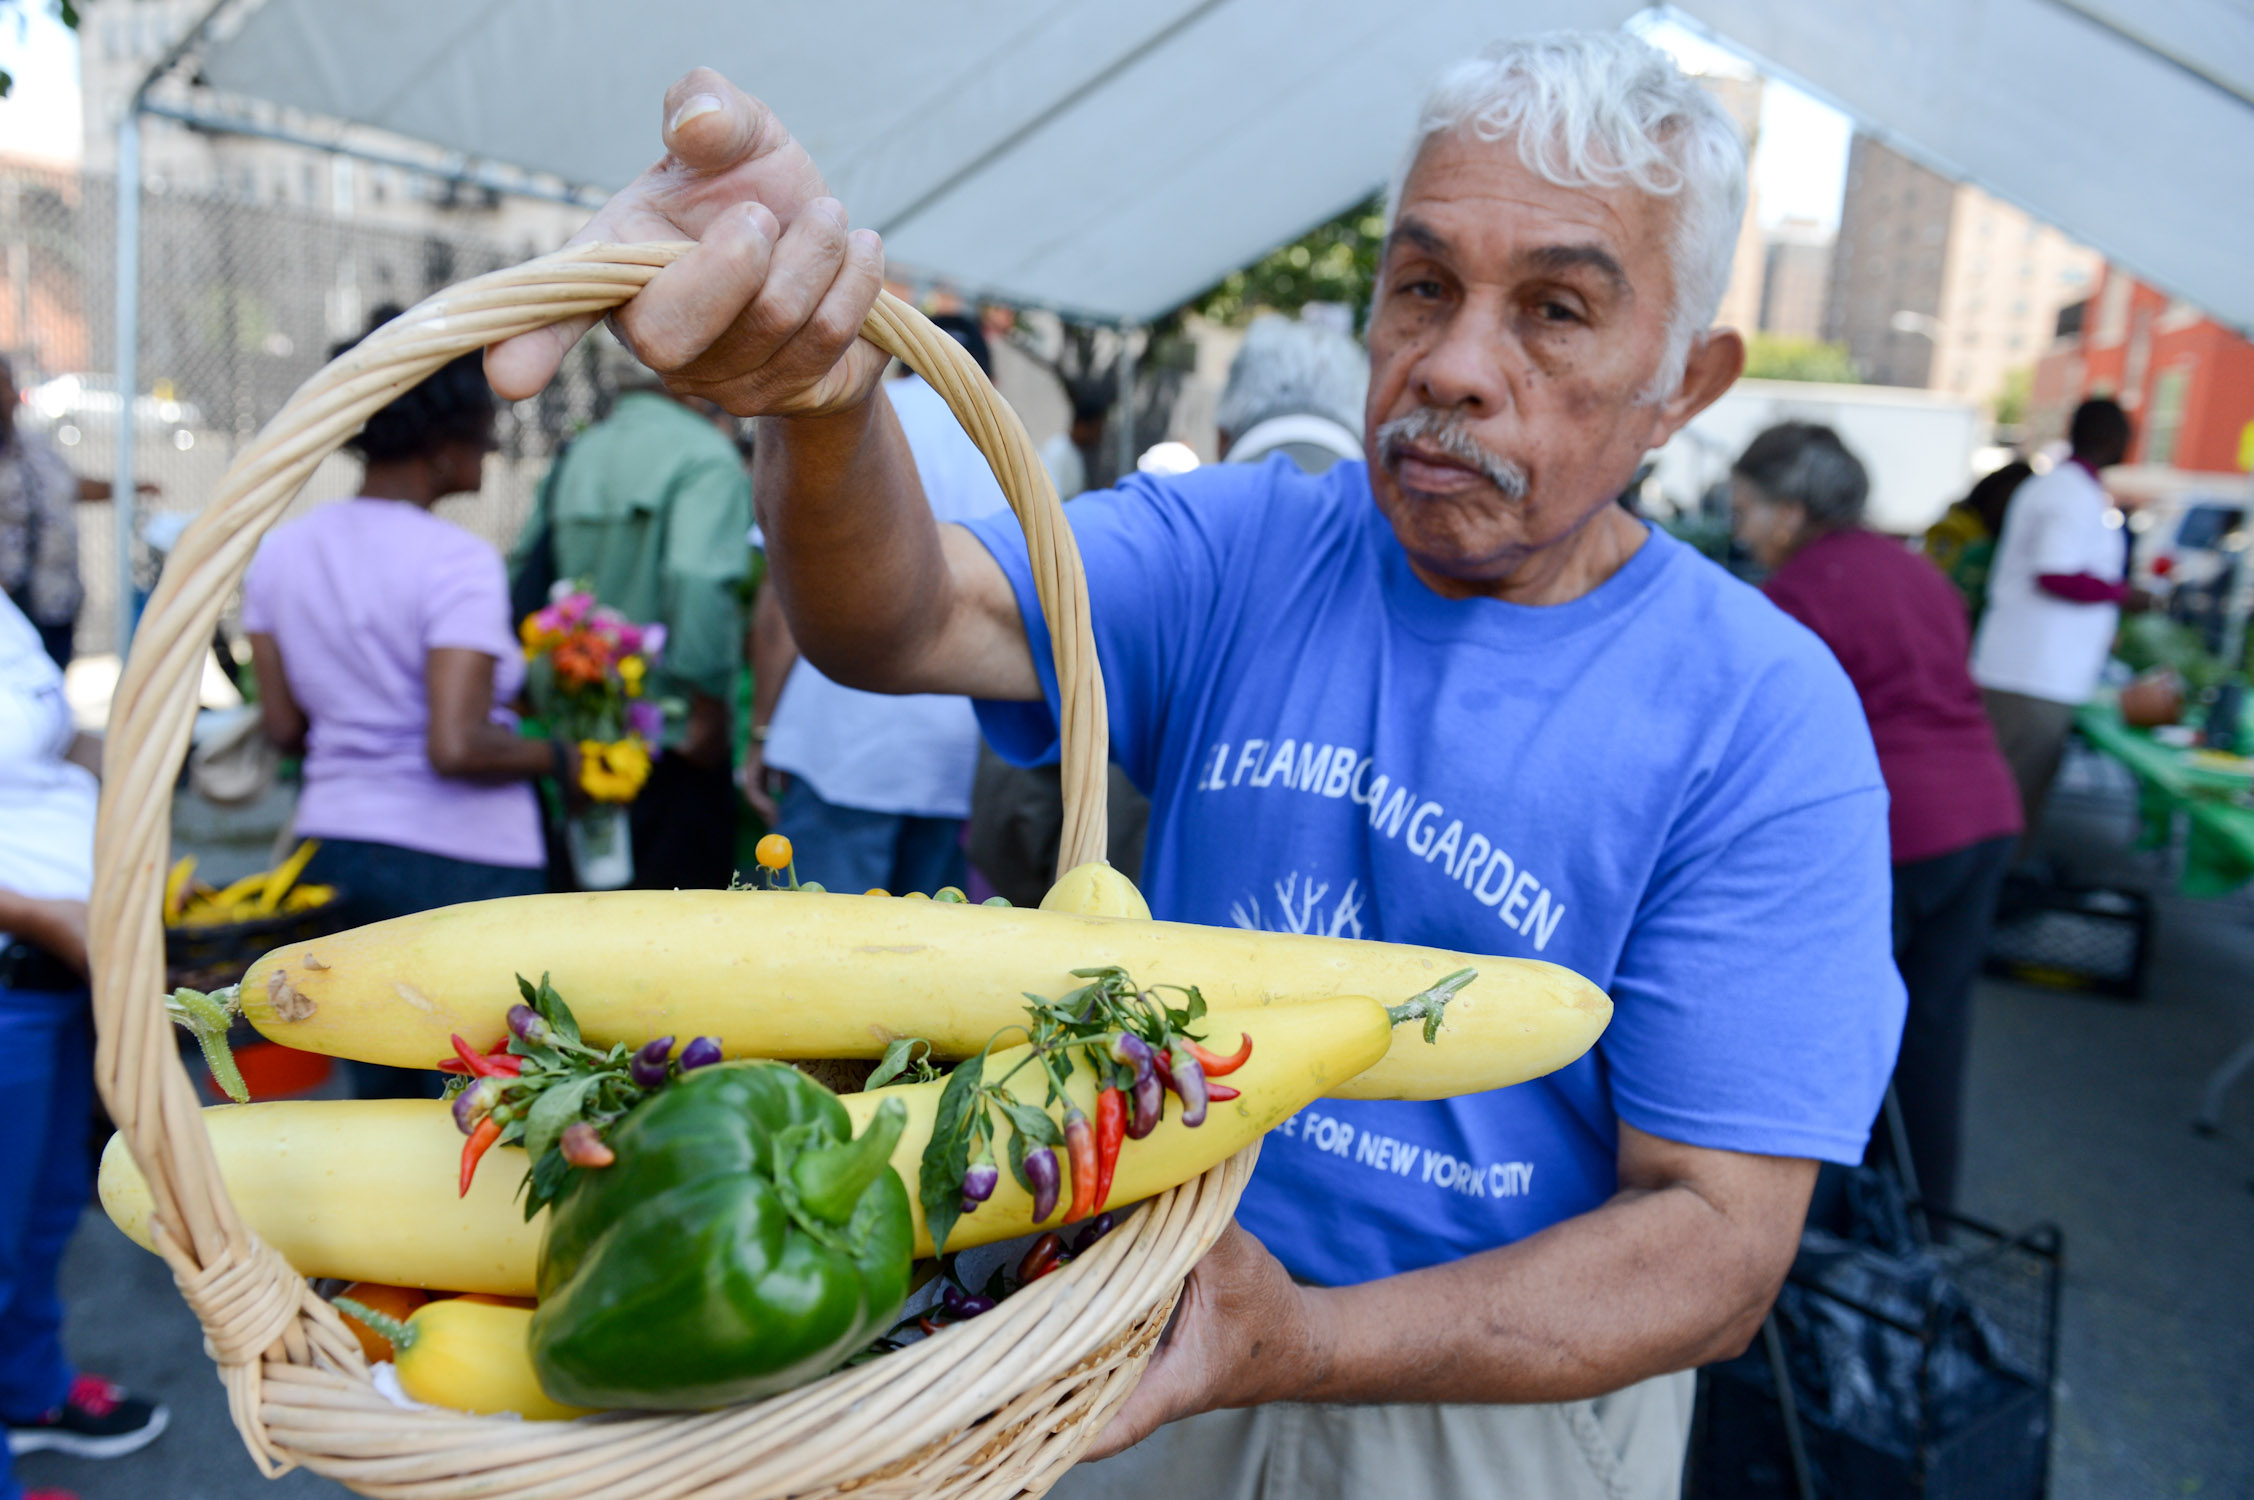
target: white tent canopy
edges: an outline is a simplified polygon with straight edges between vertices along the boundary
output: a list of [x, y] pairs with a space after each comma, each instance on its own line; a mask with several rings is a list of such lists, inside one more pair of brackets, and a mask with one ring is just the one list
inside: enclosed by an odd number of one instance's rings
[[[1423, 0], [1412, 6], [1324, 0], [985, 0], [965, 6], [914, 0], [680, 0], [661, 6], [580, 0], [269, 0], [204, 57], [202, 75], [218, 88], [603, 188], [618, 187], [655, 157], [661, 91], [687, 67], [707, 62], [770, 102], [812, 151], [857, 222], [882, 229], [895, 260], [973, 291], [1110, 319], [1147, 320], [1361, 197], [1390, 172], [1423, 87], [1443, 64], [1493, 37], [1569, 25], [1616, 27], [1641, 7], [1618, 0]], [[2254, 276], [2245, 275], [2254, 216], [2254, 12], [2235, 0], [1688, 0], [1675, 13], [1836, 103], [1906, 152], [2013, 201], [2151, 280], [2241, 326], [2254, 326]]]

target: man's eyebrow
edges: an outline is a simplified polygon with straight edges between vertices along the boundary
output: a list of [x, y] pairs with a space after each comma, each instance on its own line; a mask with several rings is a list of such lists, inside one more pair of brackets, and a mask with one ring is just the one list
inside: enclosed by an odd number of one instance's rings
[[1435, 230], [1414, 218], [1405, 218], [1396, 222], [1388, 236], [1388, 247], [1404, 242], [1425, 253], [1435, 255], [1445, 255], [1449, 249], [1448, 241]]
[[1585, 244], [1543, 246], [1527, 252], [1523, 258], [1532, 269], [1555, 274], [1581, 268], [1593, 270], [1607, 280], [1615, 294], [1632, 295], [1632, 289], [1623, 267], [1614, 255], [1599, 245]]

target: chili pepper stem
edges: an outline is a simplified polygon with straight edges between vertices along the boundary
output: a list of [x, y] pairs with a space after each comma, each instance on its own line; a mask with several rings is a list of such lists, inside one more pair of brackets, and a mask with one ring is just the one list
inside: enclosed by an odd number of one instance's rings
[[340, 1296], [331, 1300], [332, 1307], [362, 1323], [393, 1346], [395, 1354], [405, 1352], [413, 1347], [418, 1331], [411, 1322], [399, 1320], [350, 1298]]

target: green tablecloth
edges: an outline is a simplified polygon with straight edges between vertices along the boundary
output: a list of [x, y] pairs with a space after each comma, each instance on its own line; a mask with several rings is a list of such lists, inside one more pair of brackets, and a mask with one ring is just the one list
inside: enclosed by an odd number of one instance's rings
[[2190, 752], [2159, 743], [2149, 731], [2126, 726], [2112, 701], [2094, 701], [2077, 710], [2077, 729], [2097, 748], [2123, 763], [2137, 778], [2146, 847], [2165, 846], [2179, 816], [2187, 823], [2186, 855], [2181, 885], [2186, 894], [2204, 898], [2230, 893], [2254, 878], [2254, 775], [2195, 765]]

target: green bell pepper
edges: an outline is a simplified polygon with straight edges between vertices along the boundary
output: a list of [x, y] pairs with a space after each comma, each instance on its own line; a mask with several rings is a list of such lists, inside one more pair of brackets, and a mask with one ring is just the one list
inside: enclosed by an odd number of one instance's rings
[[901, 1103], [889, 1100], [856, 1141], [845, 1109], [829, 1091], [785, 1064], [750, 1062], [710, 1066], [682, 1077], [633, 1110], [609, 1137], [616, 1161], [603, 1169], [576, 1171], [554, 1205], [541, 1252], [530, 1350], [541, 1384], [556, 1400], [587, 1407], [696, 1410], [753, 1399], [796, 1387], [835, 1368], [892, 1325], [905, 1301], [911, 1276], [912, 1221], [906, 1188], [888, 1162], [906, 1120]]

